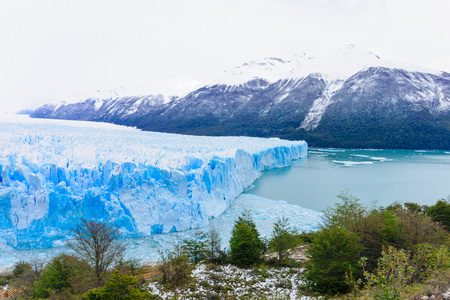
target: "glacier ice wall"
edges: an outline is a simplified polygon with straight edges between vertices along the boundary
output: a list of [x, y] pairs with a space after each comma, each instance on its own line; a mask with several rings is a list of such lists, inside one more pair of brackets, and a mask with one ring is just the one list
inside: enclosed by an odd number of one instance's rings
[[184, 230], [206, 226], [209, 218], [218, 216], [226, 210], [232, 201], [266, 169], [289, 166], [292, 160], [306, 156], [307, 144], [302, 141], [291, 141], [242, 137], [201, 137], [138, 131], [132, 128], [99, 123], [61, 121], [22, 118], [0, 121], [0, 249], [32, 249], [62, 245], [81, 218], [112, 222], [120, 227], [125, 237], [137, 237]]
[[[211, 227], [220, 228], [221, 247], [229, 249], [229, 241], [231, 237], [235, 220], [241, 215], [244, 210], [249, 209], [251, 215], [254, 219], [258, 232], [264, 237], [269, 238], [272, 232], [274, 223], [283, 216], [289, 218], [289, 223], [300, 231], [314, 231], [319, 228], [322, 217], [322, 213], [295, 205], [289, 204], [283, 201], [276, 201], [263, 198], [252, 194], [242, 193], [230, 205], [226, 212], [215, 218], [210, 219], [208, 226], [197, 229], [149, 236], [141, 238], [126, 239], [124, 243], [126, 247], [126, 259], [137, 259], [143, 262], [154, 262], [160, 259], [158, 250], [170, 249], [173, 245], [182, 241], [192, 239], [197, 233], [209, 231]], [[38, 257], [44, 261], [48, 261], [52, 258], [62, 253], [70, 253], [73, 251], [67, 247], [57, 247], [52, 248], [25, 250], [13, 250], [5, 252], [0, 252], [0, 273], [11, 270], [16, 262], [27, 260], [31, 257]]]

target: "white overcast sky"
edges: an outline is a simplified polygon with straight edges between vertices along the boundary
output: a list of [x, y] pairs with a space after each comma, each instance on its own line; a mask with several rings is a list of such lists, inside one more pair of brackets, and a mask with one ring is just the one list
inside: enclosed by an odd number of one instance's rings
[[386, 58], [394, 58], [450, 72], [450, 1], [446, 0], [198, 0], [75, 0], [71, 1], [57, 0], [0, 0], [0, 111], [11, 111], [62, 100], [71, 95], [122, 86], [149, 85], [167, 77], [182, 77], [205, 81], [225, 70], [249, 61], [271, 56], [289, 59], [297, 53], [305, 52], [312, 57], [338, 49], [347, 44], [354, 44]]

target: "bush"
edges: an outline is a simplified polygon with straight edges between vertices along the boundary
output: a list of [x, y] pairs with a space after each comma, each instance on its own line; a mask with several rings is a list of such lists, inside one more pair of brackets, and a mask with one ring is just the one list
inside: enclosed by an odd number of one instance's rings
[[336, 226], [343, 226], [359, 237], [362, 248], [361, 257], [367, 257], [366, 270], [370, 272], [374, 271], [377, 266], [377, 262], [385, 245], [390, 245], [400, 249], [407, 249], [411, 250], [418, 244], [426, 243], [437, 246], [447, 243], [448, 237], [447, 233], [428, 216], [424, 214], [421, 206], [413, 203], [406, 203], [404, 206], [399, 203], [394, 203], [386, 208], [368, 209], [363, 206], [359, 203], [359, 199], [351, 195], [346, 191], [337, 196], [341, 199], [342, 203], [336, 203], [333, 208], [330, 207], [324, 212], [323, 223], [325, 227]]
[[86, 284], [82, 293], [92, 287], [84, 280], [88, 275], [88, 265], [74, 256], [65, 254], [61, 254], [61, 255], [54, 257], [45, 267], [43, 272], [34, 284], [35, 297], [40, 298], [48, 298], [52, 293], [57, 294], [65, 293], [66, 294], [71, 294], [75, 292], [79, 292], [77, 287], [80, 287], [80, 283], [84, 281]]
[[[191, 262], [196, 263], [198, 263], [205, 260], [207, 256], [207, 243], [206, 236], [207, 235], [202, 232], [198, 233], [196, 233], [192, 239], [183, 241], [183, 249], [189, 257]], [[212, 253], [212, 257], [214, 258], [216, 253]], [[213, 250], [215, 247], [215, 245], [213, 245]]]
[[11, 282], [11, 286], [16, 288], [22, 291], [22, 297], [34, 298], [34, 285], [36, 281], [42, 273], [45, 265], [44, 261], [38, 258], [25, 262], [19, 262], [15, 267], [13, 273], [17, 276], [13, 276], [13, 280]]
[[104, 287], [88, 291], [83, 297], [83, 299], [90, 300], [107, 300], [111, 299], [120, 300], [134, 300], [147, 299], [151, 300], [155, 299], [161, 299], [159, 296], [153, 295], [149, 293], [138, 288], [138, 280], [134, 277], [121, 274], [117, 271], [114, 271], [106, 282]]
[[443, 225], [446, 230], [450, 232], [450, 202], [443, 199], [439, 199], [435, 204], [431, 206], [425, 211], [427, 215], [431, 217], [433, 221], [438, 222]]
[[412, 249], [416, 245], [424, 243], [428, 243], [435, 246], [441, 245], [447, 242], [448, 234], [442, 227], [437, 224], [428, 216], [422, 213], [409, 211], [404, 209], [398, 209], [393, 212], [398, 219], [398, 234], [397, 239], [392, 241], [392, 245], [397, 248], [406, 249]]
[[361, 275], [360, 268], [358, 264], [361, 248], [358, 237], [354, 235], [345, 228], [337, 226], [333, 226], [328, 228], [323, 228], [318, 231], [312, 243], [307, 251], [307, 256], [310, 260], [306, 262], [304, 276], [307, 285], [314, 291], [326, 294], [346, 293], [351, 289], [346, 280], [346, 275], [353, 278], [359, 278]]
[[316, 234], [316, 231], [312, 231], [308, 232], [303, 231], [303, 232], [296, 234], [296, 239], [303, 243], [308, 244], [312, 243], [313, 240]]
[[232, 261], [236, 264], [242, 266], [249, 266], [253, 264], [259, 260], [263, 249], [263, 243], [260, 238], [254, 222], [248, 211], [245, 211], [235, 222], [232, 232], [232, 236], [230, 240], [231, 256]]
[[[413, 203], [395, 203], [386, 208], [367, 209], [360, 204], [358, 199], [344, 191], [339, 197], [342, 201], [324, 212], [322, 229], [315, 233], [308, 254], [311, 260], [306, 265], [305, 280], [311, 289], [318, 292], [331, 294], [347, 292], [350, 286], [354, 289], [358, 287], [362, 277], [358, 267], [355, 263], [358, 258], [364, 257], [364, 273], [369, 286], [378, 293], [378, 299], [398, 299], [400, 286], [414, 282], [421, 282], [446, 274], [450, 268], [449, 235], [437, 221], [445, 223], [446, 215], [429, 208]], [[440, 200], [434, 208], [438, 207], [445, 212], [447, 207], [447, 202]], [[433, 222], [431, 215], [436, 218]], [[412, 260], [409, 253], [413, 254]]]
[[114, 264], [113, 269], [119, 271], [120, 273], [124, 273], [129, 272], [134, 276], [138, 274], [138, 270], [142, 268], [142, 264], [140, 260], [134, 258], [132, 259], [124, 260], [122, 256], [120, 258], [116, 260]]
[[8, 285], [9, 282], [11, 278], [11, 276], [0, 276], [0, 288], [4, 286]]
[[327, 207], [323, 214], [323, 227], [341, 226], [349, 228], [354, 224], [358, 222], [366, 215], [367, 211], [365, 207], [360, 203], [360, 199], [352, 195], [346, 189], [337, 196], [343, 203], [335, 203], [334, 207]]
[[170, 288], [174, 288], [178, 286], [182, 285], [186, 283], [190, 277], [193, 269], [193, 266], [188, 262], [190, 261], [189, 257], [180, 245], [175, 245], [173, 250], [167, 252], [161, 251], [159, 252], [161, 257], [159, 264], [159, 269], [162, 274], [162, 278], [161, 279], [163, 284]]
[[364, 276], [367, 282], [367, 286], [373, 291], [372, 296], [376, 299], [400, 299], [401, 288], [412, 279], [413, 268], [410, 261], [408, 252], [402, 249], [398, 250], [391, 246], [383, 250], [381, 256], [378, 261], [378, 267], [374, 273], [364, 272]]
[[283, 261], [285, 257], [288, 250], [298, 245], [299, 241], [296, 236], [297, 234], [297, 230], [289, 226], [288, 221], [290, 219], [283, 217], [277, 221], [274, 225], [271, 237], [269, 241], [269, 248], [278, 253], [278, 257], [279, 261]]
[[26, 270], [28, 270], [32, 269], [32, 267], [30, 263], [25, 261], [20, 261], [14, 264], [13, 273], [13, 277], [16, 278], [23, 274]]
[[412, 278], [414, 282], [422, 282], [429, 278], [436, 277], [440, 271], [450, 269], [450, 252], [447, 247], [443, 245], [439, 247], [435, 247], [429, 244], [421, 244], [416, 246], [414, 250], [414, 254], [412, 258], [412, 263], [414, 270]]

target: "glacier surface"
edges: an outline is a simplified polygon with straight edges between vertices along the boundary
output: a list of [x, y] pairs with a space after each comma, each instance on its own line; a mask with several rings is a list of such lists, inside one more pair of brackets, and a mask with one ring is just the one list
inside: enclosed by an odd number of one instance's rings
[[202, 137], [139, 131], [133, 128], [100, 123], [32, 119], [25, 117], [15, 119], [4, 118], [0, 124], [0, 250], [45, 248], [63, 245], [74, 227], [82, 218], [109, 221], [120, 227], [124, 237], [141, 237], [208, 226], [209, 218], [219, 216], [227, 209], [236, 197], [267, 169], [289, 166], [292, 160], [305, 157], [307, 152], [307, 142], [241, 137]]

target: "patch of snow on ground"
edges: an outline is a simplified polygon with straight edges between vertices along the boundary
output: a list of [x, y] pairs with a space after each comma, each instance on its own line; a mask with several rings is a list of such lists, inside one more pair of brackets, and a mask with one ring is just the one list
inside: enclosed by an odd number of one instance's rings
[[243, 269], [230, 265], [209, 267], [204, 265], [197, 265], [193, 272], [194, 281], [185, 288], [181, 288], [177, 289], [177, 295], [172, 291], [165, 290], [156, 282], [151, 282], [147, 285], [149, 291], [160, 296], [164, 299], [172, 299], [176, 296], [182, 299], [194, 299], [203, 298], [208, 299], [214, 297], [222, 298], [227, 296], [239, 299], [261, 299], [262, 297], [270, 299], [299, 299], [306, 300], [311, 298], [300, 294], [298, 287], [302, 285], [299, 275], [303, 270], [300, 268], [269, 268], [263, 271], [258, 269]]

